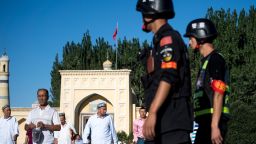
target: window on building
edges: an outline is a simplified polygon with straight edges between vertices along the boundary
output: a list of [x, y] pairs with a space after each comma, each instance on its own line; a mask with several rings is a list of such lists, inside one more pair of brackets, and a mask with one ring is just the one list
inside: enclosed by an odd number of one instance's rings
[[3, 72], [6, 72], [6, 65], [3, 65]]

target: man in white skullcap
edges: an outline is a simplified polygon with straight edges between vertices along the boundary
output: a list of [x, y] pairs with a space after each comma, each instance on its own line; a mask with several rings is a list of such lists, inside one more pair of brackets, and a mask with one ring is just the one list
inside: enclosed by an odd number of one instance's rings
[[19, 134], [18, 125], [18, 123], [15, 117], [11, 116], [11, 109], [9, 105], [6, 105], [2, 107], [2, 110], [4, 114], [4, 116], [0, 118], [0, 144], [16, 144], [16, 141]]
[[65, 113], [59, 113], [60, 120], [61, 124], [61, 130], [57, 133], [58, 135], [58, 143], [61, 144], [71, 144], [73, 136], [74, 136], [75, 133], [76, 135], [76, 131], [73, 125], [69, 123], [66, 122], [66, 118]]
[[111, 143], [117, 144], [117, 140], [118, 141], [112, 117], [110, 115], [106, 114], [107, 110], [107, 106], [106, 103], [102, 102], [97, 105], [97, 110], [98, 108], [97, 114], [94, 115], [90, 117], [85, 127], [83, 134], [83, 143], [89, 143], [88, 136], [91, 135], [91, 143], [94, 144], [113, 144]]

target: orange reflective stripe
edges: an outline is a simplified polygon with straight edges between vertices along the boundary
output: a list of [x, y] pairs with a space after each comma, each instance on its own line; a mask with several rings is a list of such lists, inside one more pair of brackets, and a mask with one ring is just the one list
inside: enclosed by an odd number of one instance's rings
[[161, 67], [162, 69], [166, 69], [170, 68], [177, 69], [177, 63], [173, 61], [169, 61], [171, 62], [162, 62]]
[[213, 80], [211, 84], [212, 87], [214, 91], [221, 93], [219, 94], [224, 94], [224, 93], [226, 90], [226, 85], [223, 81], [219, 80]]

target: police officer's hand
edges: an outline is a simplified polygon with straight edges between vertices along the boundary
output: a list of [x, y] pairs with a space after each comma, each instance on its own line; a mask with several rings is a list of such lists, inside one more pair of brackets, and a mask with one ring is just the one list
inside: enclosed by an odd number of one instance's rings
[[143, 126], [143, 133], [144, 137], [148, 140], [153, 140], [155, 136], [155, 128], [156, 122], [157, 116], [156, 118], [156, 113], [149, 113], [149, 114], [146, 120], [145, 121], [145, 122]]
[[211, 136], [212, 144], [222, 144], [223, 143], [223, 139], [221, 135], [221, 133], [218, 127], [213, 127], [215, 128], [211, 128]]

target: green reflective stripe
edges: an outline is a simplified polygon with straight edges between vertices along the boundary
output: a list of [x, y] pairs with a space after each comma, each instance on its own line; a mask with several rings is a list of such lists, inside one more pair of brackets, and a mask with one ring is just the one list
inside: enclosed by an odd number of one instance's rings
[[208, 60], [206, 60], [203, 65], [202, 69], [206, 69], [206, 68], [208, 64]]
[[[198, 116], [206, 114], [213, 113], [213, 108], [209, 108], [211, 109], [206, 109], [199, 111], [195, 111], [195, 115]], [[223, 107], [223, 108], [222, 112], [227, 114], [231, 113], [229, 111], [229, 108], [227, 107]]]
[[230, 113], [229, 108], [230, 107], [223, 107], [223, 108], [222, 112], [225, 113]]

